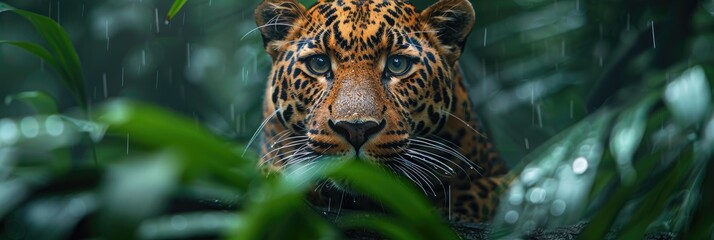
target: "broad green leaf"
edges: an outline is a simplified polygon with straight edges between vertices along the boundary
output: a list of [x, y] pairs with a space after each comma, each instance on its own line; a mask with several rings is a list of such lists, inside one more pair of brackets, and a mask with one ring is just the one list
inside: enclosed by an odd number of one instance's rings
[[610, 141], [610, 149], [616, 161], [621, 181], [626, 184], [633, 183], [635, 173], [632, 164], [632, 159], [639, 146], [645, 131], [647, 124], [647, 114], [650, 110], [651, 106], [660, 98], [659, 94], [650, 94], [638, 103], [622, 112], [618, 118], [612, 130]]
[[57, 107], [55, 100], [44, 92], [36, 91], [32, 91], [30, 92], [24, 92], [7, 96], [5, 99], [6, 106], [14, 101], [20, 101], [27, 104], [33, 108], [38, 114], [47, 115], [51, 115], [59, 113]]
[[373, 199], [382, 203], [385, 208], [389, 209], [406, 224], [410, 224], [413, 229], [425, 237], [431, 239], [458, 239], [454, 232], [444, 223], [442, 222], [440, 217], [433, 212], [433, 207], [424, 196], [410, 184], [400, 178], [397, 178], [384, 170], [359, 161], [347, 161], [328, 172], [328, 177], [332, 179], [345, 180], [349, 182], [351, 187], [360, 193], [369, 196]]
[[[244, 212], [239, 217], [243, 220], [234, 229], [230, 238], [233, 239], [245, 240], [265, 238], [268, 233], [278, 234], [274, 232], [288, 229], [272, 229], [272, 226], [282, 219], [297, 213], [301, 209], [306, 209], [307, 207], [303, 201], [303, 192], [305, 189], [305, 185], [300, 186], [291, 181], [268, 181], [265, 185], [253, 191], [252, 196], [249, 200]], [[305, 232], [309, 229], [301, 229]]]
[[188, 0], [175, 0], [170, 9], [166, 17], [165, 22], [167, 24], [171, 21], [176, 14], [181, 10], [183, 6], [187, 1]]
[[683, 152], [677, 159], [673, 168], [670, 168], [666, 176], [660, 179], [657, 184], [650, 189], [643, 198], [644, 200], [638, 204], [637, 208], [629, 223], [624, 227], [620, 236], [624, 239], [633, 239], [642, 238], [649, 226], [662, 212], [668, 201], [671, 197], [676, 196], [682, 181], [690, 172], [690, 167], [693, 162], [693, 148], [686, 148]]
[[20, 212], [25, 213], [13, 216], [15, 221], [23, 223], [19, 228], [25, 231], [24, 237], [28, 239], [67, 239], [73, 230], [82, 219], [95, 210], [98, 206], [97, 197], [92, 193], [79, 193], [62, 196], [36, 197], [27, 204], [20, 208]]
[[35, 44], [6, 41], [4, 42], [22, 48], [45, 59], [59, 74], [65, 85], [67, 85], [83, 109], [87, 110], [88, 106], [84, 80], [79, 58], [68, 36], [61, 26], [51, 19], [41, 15], [27, 11], [17, 9], [0, 1], [0, 13], [8, 11], [18, 14], [30, 22], [34, 28], [49, 46], [50, 51], [47, 51]]
[[139, 239], [174, 239], [191, 237], [214, 236], [219, 236], [236, 225], [240, 223], [241, 220], [236, 213], [216, 212], [192, 212], [187, 213], [164, 216], [143, 221], [138, 228], [137, 232]]
[[[132, 144], [158, 149], [169, 148], [182, 152], [181, 157], [185, 162], [183, 168], [189, 176], [197, 176], [208, 172], [216, 175], [239, 189], [246, 189], [251, 182], [251, 178], [258, 174], [254, 162], [241, 157], [237, 150], [230, 148], [227, 142], [220, 140], [193, 121], [159, 108], [128, 101], [117, 100], [100, 107], [95, 118], [98, 123], [108, 126], [108, 133], [124, 138], [129, 138]], [[233, 171], [234, 168], [241, 171]]]
[[605, 109], [582, 121], [552, 138], [527, 157], [525, 166], [523, 170], [515, 170], [520, 174], [517, 180], [513, 182], [504, 196], [494, 220], [494, 233], [502, 235], [492, 237], [517, 238], [530, 229], [543, 225], [554, 227], [575, 223], [583, 217], [587, 197], [593, 184], [604, 148], [603, 144], [607, 128], [614, 114], [612, 110]]
[[11, 211], [19, 204], [25, 199], [28, 194], [29, 189], [28, 184], [24, 181], [17, 179], [7, 181], [0, 181], [0, 204], [0, 219], [4, 219], [5, 215]]
[[[315, 179], [321, 179], [326, 178], [349, 182], [354, 191], [371, 198], [382, 203], [384, 207], [394, 214], [392, 218], [406, 229], [411, 229], [415, 235], [430, 239], [458, 239], [455, 233], [433, 212], [433, 208], [424, 197], [412, 186], [381, 169], [362, 162], [342, 159], [342, 160], [316, 162], [313, 169], [300, 172], [296, 171], [282, 176], [253, 194], [252, 203], [246, 207], [247, 211], [242, 217], [243, 221], [235, 232], [234, 239], [255, 239], [265, 235], [267, 231], [276, 231], [268, 227], [287, 216], [300, 213], [306, 207], [301, 203], [304, 193]], [[389, 229], [375, 229], [379, 231], [398, 231], [396, 232], [384, 232], [392, 235], [398, 234], [399, 230]], [[366, 225], [362, 227], [370, 227]]]
[[75, 127], [78, 131], [83, 132], [88, 134], [92, 141], [97, 142], [101, 140], [105, 135], [107, 130], [107, 126], [105, 125], [94, 122], [79, 119], [67, 116], [62, 115], [61, 118], [69, 123]]
[[129, 239], [136, 238], [135, 234], [140, 222], [159, 213], [170, 193], [174, 191], [179, 179], [179, 175], [182, 167], [179, 162], [175, 161], [178, 157], [176, 152], [170, 151], [164, 151], [155, 155], [147, 157], [138, 161], [129, 161], [111, 166], [105, 180], [101, 197], [103, 204], [100, 214], [100, 227], [106, 237], [114, 239]]
[[[591, 220], [587, 227], [581, 232], [581, 236], [586, 236], [590, 239], [602, 239], [610, 230], [618, 215], [626, 204], [630, 200], [635, 196], [634, 194], [638, 187], [642, 186], [651, 175], [649, 174], [638, 174], [632, 184], [620, 186], [612, 193], [605, 196], [607, 199], [604, 205], [600, 207], [595, 215]], [[653, 152], [645, 156], [641, 157], [634, 167], [636, 172], [645, 173], [651, 173], [661, 163], [663, 156], [668, 162], [680, 155], [685, 146], [681, 144], [667, 150], [660, 148]]]
[[[0, 40], [0, 44], [7, 44], [15, 46], [23, 49], [39, 57], [45, 61], [49, 64], [54, 67], [58, 66], [56, 62], [54, 57], [43, 47], [39, 45], [33, 43], [16, 41], [8, 41]], [[1, 7], [2, 2], [0, 6]]]

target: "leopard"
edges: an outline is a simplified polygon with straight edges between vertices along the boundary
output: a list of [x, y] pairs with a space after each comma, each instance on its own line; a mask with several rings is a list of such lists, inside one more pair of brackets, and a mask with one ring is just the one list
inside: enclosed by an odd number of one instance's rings
[[[466, 45], [466, 40], [475, 25], [475, 11], [469, 0], [439, 0], [423, 10], [418, 9], [406, 0], [319, 0], [308, 8], [295, 0], [264, 0], [255, 8], [255, 16], [265, 51], [272, 61], [264, 97], [260, 166], [270, 172], [280, 172], [295, 166], [344, 157], [349, 157], [378, 165], [407, 179], [427, 196], [443, 215], [456, 222], [485, 222], [493, 217], [501, 194], [510, 182], [507, 166], [488, 136], [474, 109], [459, 61]], [[309, 197], [311, 204], [329, 207], [332, 199], [344, 195], [346, 190], [335, 187], [322, 187]]]

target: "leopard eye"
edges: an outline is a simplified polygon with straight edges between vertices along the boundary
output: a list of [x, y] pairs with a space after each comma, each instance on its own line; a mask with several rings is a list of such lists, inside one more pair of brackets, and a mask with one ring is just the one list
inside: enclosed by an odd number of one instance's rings
[[398, 55], [396, 56], [391, 56], [388, 58], [386, 63], [386, 67], [390, 75], [394, 76], [398, 76], [406, 74], [410, 69], [411, 67], [411, 63], [407, 57]]
[[308, 68], [313, 74], [318, 75], [322, 75], [327, 73], [331, 69], [331, 65], [329, 59], [326, 55], [317, 55], [310, 57], [307, 62]]

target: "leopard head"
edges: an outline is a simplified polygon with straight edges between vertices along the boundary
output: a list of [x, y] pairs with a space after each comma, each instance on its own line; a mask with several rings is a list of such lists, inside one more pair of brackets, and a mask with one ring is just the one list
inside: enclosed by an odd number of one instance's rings
[[268, 138], [293, 139], [293, 152], [285, 154], [272, 164], [281, 165], [318, 159], [322, 156], [341, 156], [354, 157], [378, 163], [388, 163], [408, 156], [409, 148], [419, 144], [419, 138], [435, 134], [443, 128], [455, 103], [454, 94], [456, 62], [462, 52], [465, 40], [474, 26], [474, 11], [468, 0], [441, 0], [421, 12], [406, 1], [382, 0], [346, 0], [320, 1], [308, 8], [293, 0], [265, 0], [256, 8], [255, 15], [266, 50], [272, 59], [272, 70], [269, 75], [265, 99], [265, 117], [276, 125], [274, 129], [264, 131]]

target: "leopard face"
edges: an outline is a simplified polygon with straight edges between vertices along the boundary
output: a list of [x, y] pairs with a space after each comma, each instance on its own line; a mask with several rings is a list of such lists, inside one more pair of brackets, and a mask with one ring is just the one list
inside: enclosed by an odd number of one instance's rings
[[[464, 47], [464, 43], [474, 24], [474, 10], [468, 0], [441, 0], [421, 12], [404, 0], [322, 0], [307, 9], [295, 0], [264, 0], [254, 12], [266, 51], [272, 59], [272, 69], [268, 77], [264, 106], [264, 125], [261, 163], [276, 171], [339, 157], [355, 158], [379, 164], [410, 179], [439, 204], [469, 219], [480, 219], [490, 216], [497, 200], [493, 191], [505, 182], [496, 178], [505, 173], [505, 166], [480, 128], [457, 63]], [[438, 182], [443, 191], [435, 190]]]
[[318, 155], [347, 156], [378, 162], [389, 162], [407, 154], [411, 139], [430, 135], [442, 129], [454, 104], [453, 79], [454, 64], [464, 40], [473, 25], [473, 11], [468, 1], [443, 1], [421, 13], [405, 1], [320, 1], [308, 9], [293, 1], [265, 1], [256, 11], [266, 48], [273, 61], [266, 98], [266, 113], [278, 119], [282, 126], [298, 136], [305, 136], [306, 144], [305, 150]]

